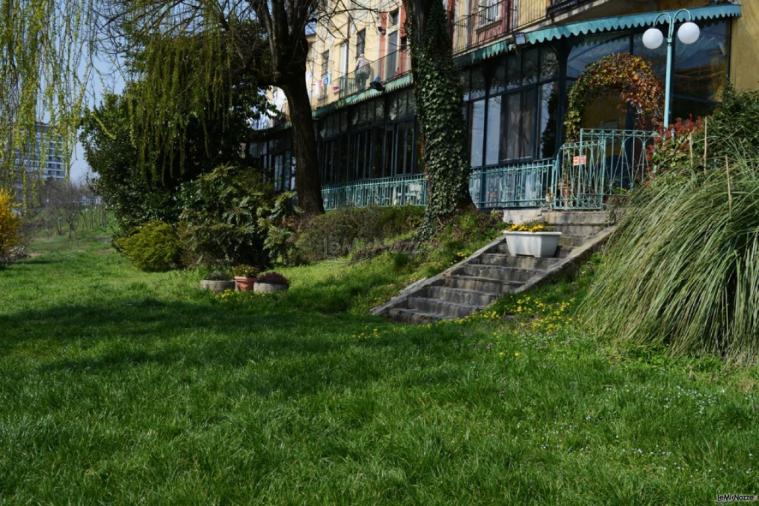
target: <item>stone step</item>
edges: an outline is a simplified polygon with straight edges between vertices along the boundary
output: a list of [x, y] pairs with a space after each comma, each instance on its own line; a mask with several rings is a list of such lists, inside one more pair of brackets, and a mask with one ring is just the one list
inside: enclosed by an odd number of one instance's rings
[[459, 274], [467, 276], [496, 279], [504, 281], [515, 281], [524, 282], [539, 273], [539, 271], [509, 267], [490, 265], [475, 264], [467, 264], [458, 269], [454, 272], [455, 276]]
[[388, 310], [387, 316], [391, 319], [398, 322], [419, 324], [420, 323], [431, 323], [443, 319], [442, 316], [420, 312], [413, 309], [399, 307], [395, 307]]
[[460, 304], [464, 304], [481, 307], [485, 307], [498, 297], [496, 294], [471, 290], [453, 288], [442, 286], [429, 286], [425, 292], [428, 297], [455, 303]]
[[565, 224], [557, 225], [549, 227], [553, 230], [561, 232], [563, 235], [578, 236], [585, 238], [595, 235], [605, 228], [605, 225], [587, 225]]
[[526, 256], [514, 256], [504, 253], [486, 253], [470, 262], [474, 264], [491, 265], [496, 265], [500, 266], [534, 270], [545, 269], [561, 260], [555, 257], [545, 258], [538, 258]]
[[422, 313], [429, 314], [438, 315], [442, 317], [453, 318], [458, 318], [466, 316], [482, 307], [463, 304], [454, 303], [438, 299], [423, 297], [409, 297], [406, 303], [408, 308]]
[[581, 225], [600, 225], [604, 227], [608, 226], [611, 220], [611, 217], [608, 211], [543, 211], [541, 217], [542, 221], [552, 225], [560, 224]]
[[562, 234], [559, 241], [560, 248], [572, 249], [580, 246], [589, 239], [586, 237], [572, 235]]
[[[550, 258], [558, 259], [567, 257], [571, 251], [575, 246], [571, 244], [575, 239], [565, 240], [566, 244], [562, 244], [562, 240], [564, 236], [561, 237], [559, 247], [554, 257], [547, 257]], [[489, 253], [494, 253], [510, 255], [506, 241], [504, 241], [487, 252]], [[516, 258], [535, 258], [528, 256], [520, 256]], [[584, 242], [585, 238], [578, 238], [581, 239], [580, 244]]]
[[450, 288], [455, 288], [489, 293], [499, 295], [507, 292], [521, 285], [519, 282], [504, 281], [497, 279], [485, 278], [472, 276], [456, 275], [451, 275], [444, 279], [443, 285]]

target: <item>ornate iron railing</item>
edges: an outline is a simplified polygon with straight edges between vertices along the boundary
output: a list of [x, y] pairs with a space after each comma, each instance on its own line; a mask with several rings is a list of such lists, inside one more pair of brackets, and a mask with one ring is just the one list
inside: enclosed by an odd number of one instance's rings
[[589, 3], [594, 0], [550, 0], [548, 11], [549, 15], [555, 15], [561, 12], [570, 10], [581, 6], [581, 5]]
[[342, 207], [395, 206], [408, 205], [426, 205], [427, 199], [427, 182], [424, 175], [414, 175], [410, 176], [382, 178], [367, 180], [344, 184], [329, 185], [322, 187], [322, 196], [325, 210], [330, 210]]
[[[633, 130], [582, 130], [579, 141], [562, 145], [556, 157], [517, 164], [476, 170], [472, 172], [469, 188], [474, 203], [481, 209], [508, 208], [530, 208], [549, 207], [557, 209], [602, 209], [609, 197], [622, 190], [631, 190], [649, 175], [648, 148], [656, 134], [652, 132]], [[409, 176], [367, 180], [343, 184], [325, 186], [322, 191], [325, 210], [349, 206], [356, 207], [410, 205], [427, 205], [427, 180], [422, 174]]]
[[550, 177], [554, 164], [554, 159], [544, 159], [526, 163], [486, 169], [473, 172], [470, 181], [470, 192], [475, 203], [480, 208], [519, 208], [540, 207], [545, 204], [545, 198], [551, 181]]
[[656, 134], [652, 132], [636, 130], [582, 129], [578, 143], [566, 143], [560, 148], [553, 174], [552, 194], [553, 206], [560, 209], [599, 209], [603, 207], [608, 197], [621, 190], [631, 190], [647, 177], [649, 168], [648, 149]]
[[605, 144], [605, 152], [604, 169], [607, 194], [611, 194], [614, 188], [632, 189], [647, 176], [649, 168], [648, 152], [655, 136], [654, 132], [639, 130], [590, 129], [582, 129], [580, 133], [580, 144], [588, 142], [601, 142]]

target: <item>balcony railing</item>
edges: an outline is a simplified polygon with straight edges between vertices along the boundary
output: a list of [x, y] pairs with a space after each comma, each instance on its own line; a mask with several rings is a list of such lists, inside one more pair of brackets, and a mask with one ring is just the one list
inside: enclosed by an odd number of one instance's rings
[[548, 7], [548, 14], [553, 15], [557, 14], [561, 12], [570, 10], [592, 1], [594, 0], [550, 0]]
[[402, 76], [411, 70], [411, 62], [408, 48], [404, 47], [374, 61], [358, 64], [354, 70], [346, 74], [340, 76], [331, 84], [332, 92], [337, 94], [340, 99], [356, 93], [370, 89], [371, 82], [378, 81], [384, 83]]
[[453, 24], [452, 34], [453, 52], [457, 54], [489, 43], [537, 22], [545, 17], [550, 0], [480, 0], [476, 10], [457, 19]]

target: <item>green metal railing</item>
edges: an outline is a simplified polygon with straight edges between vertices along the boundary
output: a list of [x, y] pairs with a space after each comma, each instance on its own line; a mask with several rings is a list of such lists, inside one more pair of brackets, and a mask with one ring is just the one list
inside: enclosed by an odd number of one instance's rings
[[554, 159], [545, 159], [526, 163], [474, 171], [470, 179], [470, 192], [475, 203], [480, 208], [521, 208], [540, 207], [545, 204], [545, 198], [550, 182], [550, 177], [554, 164]]
[[[648, 174], [648, 148], [656, 134], [646, 130], [581, 130], [580, 141], [562, 145], [556, 157], [512, 165], [475, 170], [471, 175], [469, 189], [476, 206], [483, 209], [504, 208], [526, 208], [551, 207], [557, 209], [602, 209], [608, 197], [622, 190], [634, 189]], [[325, 210], [348, 207], [415, 205], [427, 205], [427, 181], [423, 174], [409, 176], [374, 179], [322, 187]]]
[[552, 189], [553, 202], [552, 207], [558, 209], [600, 209], [603, 205], [605, 183], [603, 166], [605, 158], [606, 143], [597, 141], [586, 141], [582, 143], [566, 143], [561, 147], [554, 166]]
[[327, 185], [322, 188], [322, 195], [325, 211], [343, 207], [394, 206], [411, 205], [425, 206], [427, 201], [427, 182], [425, 176], [420, 174], [411, 176], [382, 178], [366, 180], [347, 184]]
[[655, 133], [650, 131], [636, 130], [590, 129], [582, 129], [580, 133], [580, 143], [591, 142], [599, 142], [605, 144], [604, 176], [607, 189], [606, 193], [610, 195], [614, 188], [620, 188], [631, 189], [646, 177], [649, 168], [648, 159], [648, 150], [655, 137]]

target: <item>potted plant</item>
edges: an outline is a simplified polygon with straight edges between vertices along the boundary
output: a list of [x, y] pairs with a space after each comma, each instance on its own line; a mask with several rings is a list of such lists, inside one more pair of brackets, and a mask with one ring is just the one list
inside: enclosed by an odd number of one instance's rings
[[550, 257], [554, 256], [558, 247], [561, 232], [546, 231], [546, 225], [542, 223], [534, 223], [530, 224], [512, 225], [505, 232], [506, 240], [509, 251], [513, 256], [522, 255], [526, 255], [536, 257]]
[[233, 272], [235, 285], [237, 291], [252, 291], [259, 271], [257, 268], [249, 265], [239, 265], [233, 268]]
[[200, 287], [203, 289], [209, 290], [215, 293], [219, 293], [227, 290], [231, 290], [235, 288], [235, 284], [228, 272], [218, 271], [212, 271], [203, 277], [205, 278], [200, 281]]
[[289, 280], [282, 275], [276, 272], [267, 272], [257, 277], [254, 286], [254, 292], [259, 293], [270, 293], [287, 290], [289, 287]]

